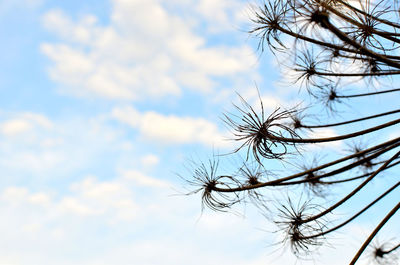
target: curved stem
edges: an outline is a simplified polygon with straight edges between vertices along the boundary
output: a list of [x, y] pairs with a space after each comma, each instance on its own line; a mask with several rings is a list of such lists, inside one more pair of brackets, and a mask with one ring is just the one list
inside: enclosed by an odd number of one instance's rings
[[[352, 49], [345, 47], [341, 45], [337, 45], [327, 42], [322, 41], [312, 38], [306, 36], [292, 31], [280, 26], [276, 26], [276, 29], [283, 33], [288, 35], [296, 39], [300, 39], [304, 41], [324, 47], [339, 51], [349, 52], [350, 53], [357, 54], [361, 53], [359, 49]], [[397, 60], [400, 59], [400, 56], [385, 55], [386, 58], [391, 59]], [[257, 29], [261, 31], [261, 27]], [[368, 52], [366, 55], [370, 56]]]
[[290, 30], [284, 28], [280, 26], [277, 26], [277, 30], [281, 31], [281, 32], [290, 36], [296, 39], [300, 39], [307, 42], [328, 48], [335, 50], [347, 52], [355, 54], [359, 54], [359, 51], [357, 50], [352, 49], [337, 45], [327, 42], [317, 40], [298, 33], [296, 33]]
[[353, 181], [359, 179], [364, 178], [370, 175], [372, 173], [368, 173], [364, 174], [354, 177], [346, 179], [337, 180], [331, 181], [321, 181], [322, 184], [326, 184], [329, 185], [343, 183]]
[[350, 218], [342, 223], [332, 228], [317, 234], [302, 237], [302, 238], [307, 239], [313, 238], [325, 235], [338, 229], [344, 226], [349, 223], [355, 219], [367, 210], [376, 203], [386, 196], [391, 192], [397, 188], [400, 184], [400, 182], [398, 182], [390, 188], [385, 192], [378, 197], [373, 201], [358, 212]]
[[[344, 166], [336, 169], [327, 173], [316, 176], [312, 178], [308, 178], [307, 181], [318, 180], [332, 176], [334, 176], [352, 169], [366, 162], [378, 157], [383, 154], [390, 151], [400, 145], [400, 144], [396, 144], [388, 147], [382, 150], [376, 152], [371, 155]], [[300, 180], [302, 181], [282, 182], [277, 185], [299, 184], [304, 182], [304, 180]], [[386, 169], [389, 167], [385, 168]]]
[[346, 43], [352, 46], [364, 54], [384, 63], [389, 66], [391, 66], [399, 69], [400, 68], [400, 64], [394, 61], [388, 59], [385, 55], [376, 53], [376, 52], [370, 50], [356, 41], [350, 38], [343, 32], [339, 29], [340, 28], [335, 27], [327, 18], [322, 21], [324, 27], [326, 28], [334, 34], [340, 39]]
[[[326, 72], [315, 71], [312, 75], [326, 76], [341, 77], [357, 77], [376, 76], [381, 76], [396, 75], [400, 74], [400, 71], [390, 71], [370, 72], [366, 72], [360, 73], [362, 72], [356, 73], [340, 73], [330, 72]], [[306, 72], [306, 71], [302, 69], [298, 69], [297, 71], [302, 72]]]
[[388, 160], [378, 169], [375, 172], [356, 188], [341, 200], [336, 203], [327, 209], [318, 214], [308, 218], [302, 221], [305, 223], [316, 220], [317, 219], [325, 215], [335, 209], [341, 205], [353, 196], [365, 186], [377, 175], [387, 166], [396, 158], [400, 155], [400, 151], [393, 156]]
[[379, 231], [388, 221], [400, 208], [400, 201], [385, 217], [378, 225], [374, 230], [369, 236], [358, 251], [353, 258], [349, 265], [354, 265], [357, 261], [358, 259], [364, 251], [369, 244]]
[[375, 118], [380, 117], [387, 115], [394, 114], [400, 112], [400, 109], [396, 109], [398, 110], [395, 110], [379, 114], [369, 116], [357, 119], [347, 121], [343, 122], [329, 124], [319, 125], [301, 125], [301, 127], [306, 128], [312, 129], [313, 128], [321, 128], [338, 126], [352, 123], [361, 121]]
[[[381, 155], [400, 145], [394, 145], [373, 154], [369, 156], [352, 163], [349, 164], [340, 168], [336, 169], [332, 171], [313, 178], [308, 179], [308, 181], [310, 181], [314, 179], [316, 180], [329, 177], [332, 176], [345, 172], [352, 169], [356, 167]], [[295, 184], [295, 182], [283, 182], [279, 185], [284, 185], [289, 183], [291, 184]]]
[[[326, 184], [330, 185], [333, 184], [337, 184], [351, 181], [356, 180], [362, 178], [364, 178], [372, 174], [372, 172], [370, 172], [358, 176], [346, 179], [337, 180], [331, 181], [321, 181], [321, 184]], [[393, 163], [385, 168], [384, 170], [388, 169], [399, 164], [400, 164], [400, 161], [396, 161], [398, 162]]]
[[390, 253], [394, 251], [399, 248], [400, 248], [400, 244], [396, 245], [398, 246], [394, 246], [394, 247], [387, 251], [385, 251], [386, 254]]
[[374, 127], [373, 127], [353, 133], [338, 136], [322, 138], [305, 138], [307, 139], [299, 138], [289, 138], [278, 136], [278, 135], [267, 132], [264, 133], [264, 137], [266, 137], [266, 140], [277, 141], [287, 143], [294, 143], [292, 144], [301, 143], [319, 143], [337, 141], [356, 137], [362, 135], [370, 133], [388, 127], [398, 124], [400, 122], [400, 118]]
[[362, 10], [359, 9], [349, 4], [345, 1], [339, 0], [335, 0], [338, 2], [342, 4], [350, 9], [359, 13], [365, 16], [373, 19], [384, 24], [386, 24], [395, 28], [396, 28], [400, 29], [400, 25], [384, 19], [381, 19], [377, 17], [367, 13]]
[[[319, 1], [321, 3], [320, 4], [339, 17], [344, 20], [359, 28], [363, 28], [364, 25], [361, 23], [345, 15], [344, 14], [344, 13], [339, 11], [336, 9]], [[372, 28], [370, 29], [372, 34], [375, 34], [388, 40], [392, 41], [396, 43], [400, 43], [400, 39], [393, 37], [398, 35], [396, 33], [392, 34], [390, 32], [386, 32], [374, 29], [375, 28]]]
[[396, 89], [385, 90], [381, 91], [366, 93], [359, 94], [347, 95], [338, 95], [335, 97], [340, 98], [347, 98], [360, 97], [374, 95], [386, 93], [396, 92], [400, 91], [400, 88], [396, 88]]
[[343, 162], [347, 160], [355, 158], [373, 151], [393, 145], [392, 149], [400, 145], [400, 137], [394, 139], [375, 146], [353, 154], [344, 157], [327, 163], [317, 167], [292, 175], [278, 179], [266, 182], [261, 182], [257, 184], [251, 185], [242, 186], [234, 188], [230, 188], [226, 189], [227, 188], [214, 187], [213, 190], [219, 192], [236, 192], [255, 189], [273, 185], [279, 183], [300, 177], [313, 172], [335, 165]]

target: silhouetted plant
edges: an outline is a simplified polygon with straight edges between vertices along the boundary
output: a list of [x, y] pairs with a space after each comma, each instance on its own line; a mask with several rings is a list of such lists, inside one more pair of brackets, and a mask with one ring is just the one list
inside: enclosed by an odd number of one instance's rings
[[[399, 209], [399, 176], [387, 170], [397, 166], [400, 162], [400, 138], [393, 133], [384, 141], [377, 136], [394, 127], [398, 130], [400, 109], [384, 109], [395, 103], [391, 98], [386, 98], [389, 104], [382, 104], [373, 108], [375, 98], [380, 95], [398, 95], [400, 88], [392, 87], [381, 81], [393, 81], [400, 72], [400, 12], [397, 0], [272, 0], [254, 8], [252, 20], [255, 26], [250, 32], [260, 38], [258, 47], [263, 52], [267, 46], [275, 56], [282, 53], [292, 60], [291, 68], [294, 74], [294, 82], [300, 84], [322, 108], [316, 109], [312, 107], [306, 108], [297, 106], [291, 109], [277, 108], [271, 114], [266, 112], [260, 96], [260, 112], [240, 96], [241, 105], [236, 106], [237, 114], [224, 114], [226, 124], [231, 127], [235, 139], [239, 144], [232, 154], [244, 151], [247, 155], [244, 163], [234, 174], [218, 174], [216, 170], [218, 163], [200, 164], [188, 182], [198, 187], [193, 193], [202, 192], [203, 203], [212, 209], [225, 211], [237, 203], [251, 202], [270, 212], [271, 219], [284, 232], [283, 243], [288, 243], [296, 256], [303, 257], [322, 245], [327, 235], [336, 232], [363, 215], [368, 214], [368, 210], [388, 196], [392, 199], [384, 201], [394, 207], [378, 221], [375, 228], [361, 246], [349, 264], [354, 264], [369, 245], [370, 258], [379, 264], [396, 264], [400, 240], [376, 245], [370, 244], [379, 231]], [[268, 206], [269, 194], [280, 187], [309, 189], [307, 202], [301, 204], [296, 197], [289, 196], [288, 205], [282, 204], [275, 210]], [[330, 153], [327, 159], [313, 159], [311, 165], [299, 163], [305, 160], [305, 156], [314, 153], [307, 147], [322, 143], [330, 143], [349, 140], [345, 150]], [[335, 223], [328, 222], [328, 214], [334, 214], [339, 208], [356, 200], [365, 206], [361, 208], [354, 208], [349, 216], [340, 215]], [[358, 109], [350, 115], [359, 114], [354, 118], [345, 118], [343, 105], [354, 109], [353, 100], [364, 100], [364, 104], [369, 104], [371, 113], [362, 115], [363, 109]], [[278, 161], [286, 167], [281, 172], [288, 172], [287, 168], [294, 165], [297, 173], [285, 176], [265, 170], [272, 161]], [[358, 195], [362, 189], [385, 178], [385, 185], [367, 198]], [[328, 193], [335, 199], [324, 200], [328, 191], [339, 185], [345, 185], [345, 193]], [[333, 136], [320, 135], [329, 128], [341, 133]], [[347, 86], [358, 92], [349, 93], [343, 88]], [[373, 136], [366, 145], [364, 138]], [[329, 110], [324, 115], [321, 109]], [[291, 163], [295, 158], [297, 163]]]
[[384, 265], [397, 264], [398, 258], [399, 257], [395, 254], [396, 250], [400, 248], [400, 244], [395, 245], [392, 241], [388, 241], [380, 245], [378, 242], [377, 242], [371, 245], [370, 254], [371, 257], [373, 262], [380, 265]]

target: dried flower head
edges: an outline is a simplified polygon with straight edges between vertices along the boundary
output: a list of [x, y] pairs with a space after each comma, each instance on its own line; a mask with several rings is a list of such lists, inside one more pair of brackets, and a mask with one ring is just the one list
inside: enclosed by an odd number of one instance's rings
[[340, 104], [344, 103], [343, 99], [337, 89], [339, 82], [327, 82], [329, 83], [320, 84], [318, 85], [316, 90], [311, 92], [311, 94], [315, 97], [317, 101], [322, 103], [330, 113], [334, 113], [337, 112], [337, 105]]
[[[369, 159], [368, 157], [368, 153], [361, 153], [355, 157], [355, 161], [359, 161], [363, 160], [362, 164], [361, 165], [361, 169], [365, 172], [363, 173], [371, 172], [371, 171], [377, 163], [373, 162], [373, 159]], [[344, 151], [347, 151], [353, 154], [357, 154], [368, 148], [368, 147], [367, 143], [361, 141], [355, 142], [357, 141], [354, 141], [350, 143], [347, 143], [347, 149]]]
[[282, 1], [277, 1], [273, 3], [271, 2], [265, 3], [260, 7], [254, 10], [254, 18], [252, 18], [252, 22], [257, 26], [248, 33], [254, 33], [259, 37], [260, 41], [258, 47], [262, 52], [266, 43], [272, 52], [275, 50], [282, 50], [286, 48], [280, 39], [280, 29], [285, 23], [285, 17], [287, 9], [287, 5]]
[[308, 115], [303, 111], [307, 108], [302, 108], [304, 109], [298, 109], [294, 112], [292, 114], [290, 117], [290, 120], [287, 125], [291, 127], [294, 131], [310, 130], [311, 128], [304, 124], [303, 120], [312, 116], [313, 115]]
[[314, 157], [312, 164], [306, 165], [306, 164], [302, 166], [301, 167], [303, 171], [309, 171], [307, 174], [305, 174], [303, 178], [305, 181], [304, 183], [308, 191], [310, 191], [313, 195], [318, 197], [325, 198], [327, 194], [327, 190], [326, 187], [328, 184], [322, 181], [321, 180], [320, 175], [324, 173], [323, 172], [317, 171], [310, 171], [309, 170], [318, 166], [318, 162], [316, 157]]
[[[255, 161], [253, 162], [243, 162], [243, 165], [239, 169], [236, 175], [237, 175], [238, 179], [243, 179], [243, 186], [251, 186], [259, 184], [262, 182], [266, 181], [267, 177], [273, 173], [266, 170], [263, 165]], [[267, 204], [267, 200], [265, 198], [264, 194], [258, 189], [248, 189], [246, 191], [248, 197], [253, 204], [263, 210], [268, 210]]]
[[399, 260], [398, 253], [398, 249], [400, 249], [400, 244], [394, 244], [394, 243], [390, 241], [384, 242], [386, 243], [381, 244], [377, 241], [369, 246], [370, 250], [369, 255], [371, 260], [374, 264], [383, 265], [393, 265], [398, 264], [398, 258]]
[[390, 48], [382, 42], [385, 39], [378, 35], [379, 30], [378, 26], [382, 24], [380, 18], [391, 11], [389, 6], [383, 7], [384, 1], [379, 1], [371, 8], [372, 5], [361, 4], [361, 10], [364, 12], [353, 12], [351, 17], [357, 22], [352, 25], [351, 29], [346, 32], [355, 39], [359, 43], [364, 46], [372, 47], [378, 50], [387, 51], [395, 49], [395, 47]]
[[231, 176], [222, 176], [217, 174], [218, 167], [219, 163], [217, 160], [209, 160], [207, 164], [201, 162], [193, 171], [193, 176], [189, 179], [185, 180], [189, 185], [197, 188], [186, 195], [194, 194], [200, 192], [201, 192], [202, 204], [202, 209], [206, 206], [211, 209], [217, 211], [225, 211], [235, 204], [241, 201], [237, 193], [223, 193], [216, 191], [217, 187], [227, 188], [231, 188], [232, 185], [238, 186], [240, 184], [238, 180]]
[[288, 152], [288, 146], [294, 146], [294, 143], [289, 143], [276, 139], [285, 135], [292, 138], [300, 136], [289, 126], [285, 125], [285, 120], [289, 119], [296, 111], [294, 110], [286, 110], [280, 111], [279, 107], [271, 114], [265, 118], [263, 104], [261, 100], [261, 113], [259, 114], [240, 96], [243, 107], [235, 106], [242, 116], [233, 115], [230, 117], [225, 114], [225, 122], [233, 129], [233, 133], [236, 141], [245, 141], [242, 145], [233, 152], [236, 152], [246, 146], [248, 147], [247, 158], [251, 150], [254, 157], [258, 163], [261, 163], [261, 157], [276, 159], [282, 159]]
[[317, 87], [323, 81], [329, 81], [329, 78], [321, 74], [321, 73], [327, 69], [327, 63], [330, 63], [328, 59], [324, 58], [323, 53], [316, 54], [315, 56], [313, 50], [308, 50], [308, 49], [299, 53], [296, 57], [296, 62], [294, 66], [293, 70], [299, 74], [295, 77], [295, 82], [300, 82], [301, 86], [305, 85], [310, 94], [312, 87]]
[[324, 220], [322, 218], [309, 222], [307, 220], [315, 210], [322, 208], [307, 201], [300, 204], [301, 198], [299, 200], [297, 206], [294, 205], [290, 198], [288, 200], [288, 205], [282, 205], [278, 210], [279, 212], [278, 217], [281, 219], [275, 222], [281, 230], [285, 231], [285, 236], [282, 243], [289, 243], [292, 252], [299, 258], [304, 258], [312, 252], [322, 245], [322, 236], [318, 236], [325, 228]]

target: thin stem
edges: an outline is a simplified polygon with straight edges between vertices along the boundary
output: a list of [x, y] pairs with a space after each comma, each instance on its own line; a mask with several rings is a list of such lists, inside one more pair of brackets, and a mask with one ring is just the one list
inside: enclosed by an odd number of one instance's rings
[[288, 143], [319, 143], [337, 141], [352, 138], [366, 134], [392, 126], [397, 124], [400, 122], [400, 118], [374, 127], [373, 127], [353, 133], [337, 136], [333, 137], [317, 138], [289, 138], [283, 137], [273, 134], [267, 132], [263, 135], [268, 139], [266, 140], [278, 141]]
[[[394, 148], [398, 146], [399, 145], [394, 145], [396, 146], [391, 146], [387, 148], [373, 154], [369, 156], [352, 163], [324, 174], [322, 174], [313, 178], [307, 179], [310, 181], [314, 179], [316, 180], [319, 179], [325, 178], [339, 174], [347, 171], [354, 168], [383, 154], [386, 152], [390, 151]], [[290, 183], [296, 183], [294, 182], [284, 182], [279, 185], [284, 185]]]
[[[372, 72], [368, 72], [348, 73], [328, 72], [315, 71], [314, 70], [313, 75], [325, 76], [342, 77], [357, 77], [376, 76], [381, 76], [396, 75], [400, 74], [400, 71], [386, 71]], [[296, 71], [303, 72], [306, 70], [300, 69], [299, 69]]]
[[343, 32], [338, 28], [333, 25], [329, 20], [328, 18], [327, 18], [322, 21], [324, 27], [326, 28], [334, 34], [340, 39], [346, 43], [352, 46], [357, 49], [364, 54], [373, 58], [374, 58], [379, 61], [383, 62], [389, 66], [391, 66], [399, 69], [400, 68], [400, 64], [391, 60], [390, 60], [383, 54], [379, 54], [366, 48], [366, 47], [362, 45], [356, 41], [350, 38]]
[[400, 91], [400, 88], [396, 88], [396, 89], [385, 90], [381, 91], [366, 93], [359, 94], [347, 95], [338, 95], [335, 97], [340, 98], [347, 98], [360, 97], [374, 95], [386, 93], [396, 92]]
[[337, 45], [327, 42], [317, 40], [298, 33], [296, 33], [290, 30], [284, 28], [280, 26], [277, 26], [277, 30], [281, 31], [281, 32], [286, 34], [296, 39], [300, 39], [307, 42], [325, 47], [330, 48], [334, 50], [338, 50], [351, 53], [358, 54], [359, 52], [360, 51], [356, 50]]
[[[363, 28], [364, 27], [363, 23], [361, 23], [355, 20], [350, 17], [346, 16], [343, 12], [340, 12], [334, 8], [333, 8], [328, 5], [322, 3], [323, 6], [339, 17], [355, 26], [359, 28]], [[396, 43], [400, 43], [400, 39], [394, 37], [392, 37], [397, 35], [396, 33], [392, 34], [392, 33], [380, 31], [373, 28], [371, 28], [371, 33], [372, 33], [387, 39]]]
[[274, 180], [266, 182], [261, 182], [257, 184], [252, 185], [240, 186], [240, 187], [225, 189], [227, 188], [214, 187], [213, 191], [222, 192], [236, 192], [255, 189], [264, 187], [268, 186], [272, 186], [275, 184], [294, 179], [319, 170], [341, 163], [347, 160], [355, 158], [373, 151], [393, 145], [391, 149], [400, 145], [400, 137], [395, 139], [394, 139], [364, 150], [344, 157], [327, 163], [317, 167], [298, 173], [289, 176]]
[[387, 251], [385, 251], [386, 254], [390, 253], [394, 251], [400, 247], [400, 244], [396, 245], [398, 246], [395, 246], [391, 249]]
[[321, 184], [325, 184], [329, 185], [343, 183], [352, 181], [367, 177], [367, 176], [371, 175], [371, 173], [368, 173], [364, 174], [354, 177], [346, 179], [337, 180], [331, 181], [321, 181]]
[[[327, 76], [345, 76], [349, 77], [354, 76], [364, 76], [362, 77], [369, 76], [378, 76], [395, 75], [399, 75], [400, 73], [400, 71], [388, 71], [382, 72], [384, 71], [377, 72], [359, 73], [343, 73], [325, 72], [316, 71], [312, 73], [314, 74], [312, 75]], [[298, 72], [303, 72], [306, 70], [300, 69], [299, 68]]]
[[318, 214], [306, 219], [307, 220], [303, 220], [304, 222], [305, 223], [316, 220], [321, 217], [325, 215], [335, 209], [341, 205], [353, 196], [365, 186], [377, 175], [387, 166], [396, 158], [400, 155], [400, 151], [393, 156], [388, 160], [378, 169], [375, 172], [356, 188], [341, 200], [336, 203], [327, 209]]
[[[321, 184], [328, 184], [326, 185], [337, 184], [347, 182], [355, 180], [362, 178], [364, 178], [372, 174], [372, 172], [370, 172], [358, 176], [346, 179], [337, 180], [331, 181], [321, 181]], [[398, 162], [393, 163], [385, 168], [384, 170], [386, 170], [390, 168], [399, 164], [400, 164], [400, 161], [396, 161]], [[312, 178], [308, 179], [311, 180], [312, 180]]]
[[344, 1], [340, 0], [335, 0], [338, 2], [342, 4], [350, 9], [359, 13], [365, 16], [373, 19], [377, 21], [388, 25], [396, 28], [400, 29], [400, 25], [396, 23], [394, 23], [388, 20], [382, 19], [379, 18], [363, 11], [351, 5]]
[[350, 218], [342, 223], [332, 228], [314, 235], [306, 236], [303, 237], [304, 239], [313, 238], [325, 235], [336, 230], [337, 230], [342, 227], [349, 223], [355, 219], [367, 210], [376, 203], [386, 196], [391, 192], [397, 188], [400, 184], [400, 182], [398, 182], [390, 188], [385, 192], [378, 197], [373, 201], [358, 212]]
[[365, 250], [366, 248], [379, 231], [388, 221], [400, 208], [400, 201], [385, 217], [378, 225], [365, 241], [361, 247], [353, 258], [349, 265], [354, 265], [357, 261], [358, 259]]
[[344, 125], [365, 120], [371, 119], [384, 116], [387, 115], [394, 114], [400, 112], [400, 109], [396, 109], [398, 110], [395, 110], [379, 114], [369, 116], [357, 119], [347, 121], [336, 123], [320, 125], [301, 125], [301, 127], [306, 128], [312, 129], [313, 128], [319, 128], [332, 127], [337, 126]]

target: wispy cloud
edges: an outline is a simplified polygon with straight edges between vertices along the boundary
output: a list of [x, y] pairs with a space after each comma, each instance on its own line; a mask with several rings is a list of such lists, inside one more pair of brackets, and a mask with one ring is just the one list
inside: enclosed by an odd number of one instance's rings
[[15, 136], [19, 134], [25, 133], [34, 128], [35, 127], [39, 127], [47, 129], [51, 129], [53, 126], [52, 122], [48, 118], [41, 114], [32, 113], [28, 112], [24, 112], [22, 113], [17, 113], [16, 115], [12, 115], [0, 122], [0, 131], [3, 135], [11, 137], [11, 136]]
[[166, 144], [176, 144], [199, 143], [211, 146], [219, 146], [217, 147], [229, 146], [229, 141], [227, 141], [226, 133], [220, 132], [217, 126], [213, 123], [203, 118], [181, 117], [174, 115], [165, 115], [151, 111], [149, 112], [142, 113], [136, 110], [132, 107], [128, 106], [123, 108], [119, 107], [113, 109], [111, 116], [115, 119], [132, 127], [133, 128], [138, 130], [143, 137], [152, 140], [156, 140]]

